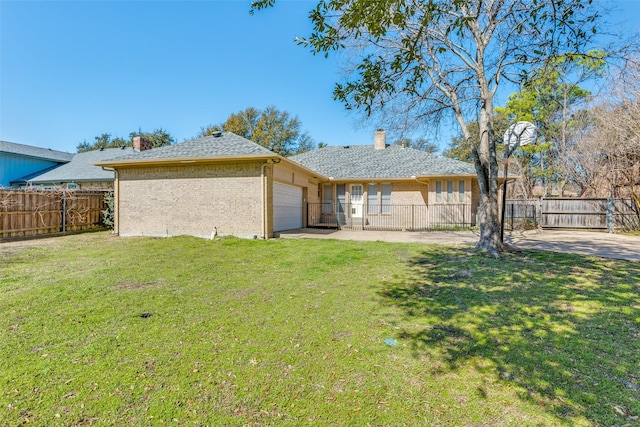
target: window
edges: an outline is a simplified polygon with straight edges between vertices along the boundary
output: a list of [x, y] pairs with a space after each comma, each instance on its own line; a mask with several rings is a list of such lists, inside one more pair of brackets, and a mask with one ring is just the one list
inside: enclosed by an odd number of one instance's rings
[[391, 214], [391, 197], [392, 187], [391, 183], [383, 183], [381, 187], [381, 214]]
[[465, 201], [465, 184], [464, 180], [460, 180], [459, 183], [459, 191], [458, 198], [460, 203], [464, 203]]
[[368, 184], [367, 197], [367, 214], [378, 214], [378, 185], [374, 183]]
[[333, 211], [332, 205], [333, 199], [333, 184], [323, 184], [322, 209], [322, 213], [332, 213]]
[[442, 182], [438, 180], [438, 181], [435, 182], [436, 190], [436, 202], [442, 202]]
[[344, 184], [336, 184], [336, 190], [337, 212], [340, 213], [344, 213], [345, 206], [346, 202], [346, 185]]
[[452, 180], [448, 180], [447, 183], [447, 202], [451, 203], [452, 201], [453, 203], [453, 182]]

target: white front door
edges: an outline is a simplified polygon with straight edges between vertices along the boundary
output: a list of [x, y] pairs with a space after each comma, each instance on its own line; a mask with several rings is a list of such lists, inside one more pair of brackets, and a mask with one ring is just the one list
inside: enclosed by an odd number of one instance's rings
[[356, 218], [362, 218], [363, 204], [363, 186], [359, 184], [352, 184], [350, 188], [351, 217]]

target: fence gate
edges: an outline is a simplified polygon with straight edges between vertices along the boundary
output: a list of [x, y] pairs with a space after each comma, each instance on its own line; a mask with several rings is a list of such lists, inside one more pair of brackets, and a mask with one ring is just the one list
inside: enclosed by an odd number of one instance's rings
[[546, 198], [541, 200], [541, 207], [540, 226], [544, 228], [597, 229], [607, 229], [608, 225], [607, 221], [608, 199], [604, 198]]

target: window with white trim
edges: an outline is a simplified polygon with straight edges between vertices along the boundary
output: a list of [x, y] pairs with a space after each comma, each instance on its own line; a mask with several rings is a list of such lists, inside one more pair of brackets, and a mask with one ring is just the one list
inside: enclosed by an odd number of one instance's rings
[[336, 211], [339, 213], [344, 213], [346, 202], [346, 185], [344, 184], [336, 184], [336, 203], [337, 201]]
[[378, 185], [375, 183], [369, 183], [367, 191], [367, 214], [377, 214], [379, 210], [378, 205]]
[[332, 205], [333, 199], [333, 184], [323, 184], [322, 207], [322, 213], [332, 213], [333, 211]]
[[435, 188], [436, 196], [436, 202], [442, 202], [442, 181], [438, 180], [435, 183], [436, 190]]
[[383, 183], [381, 186], [381, 214], [391, 214], [391, 207], [392, 183]]
[[464, 203], [465, 201], [465, 181], [460, 179], [459, 184], [458, 200], [460, 203]]
[[453, 202], [453, 181], [451, 180], [447, 180], [447, 202], [449, 203]]

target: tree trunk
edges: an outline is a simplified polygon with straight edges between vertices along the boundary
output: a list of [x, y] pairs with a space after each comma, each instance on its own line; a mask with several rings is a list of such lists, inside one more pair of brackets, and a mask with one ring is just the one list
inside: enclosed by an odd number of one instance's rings
[[479, 120], [480, 138], [479, 148], [474, 149], [474, 161], [479, 182], [480, 194], [479, 219], [480, 233], [480, 239], [476, 246], [477, 249], [484, 250], [496, 257], [505, 249], [501, 239], [498, 194], [498, 183], [497, 179], [498, 171], [493, 124], [492, 105], [491, 100], [485, 100], [481, 107]]

